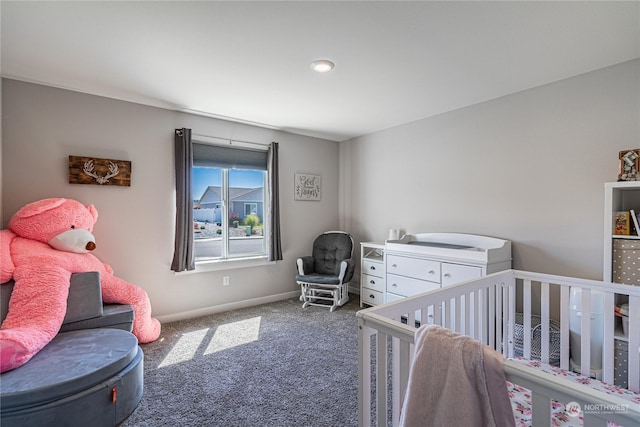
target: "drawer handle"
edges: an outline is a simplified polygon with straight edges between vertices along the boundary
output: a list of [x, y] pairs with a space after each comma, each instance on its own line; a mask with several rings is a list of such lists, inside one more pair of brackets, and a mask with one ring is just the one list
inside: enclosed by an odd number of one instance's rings
[[370, 266], [370, 270], [375, 270], [376, 269], [375, 266]]
[[427, 273], [431, 275], [435, 274], [435, 271], [434, 270], [431, 270]]
[[392, 264], [393, 269], [394, 268], [397, 268], [397, 264]]
[[375, 280], [370, 280], [370, 284], [375, 284]]
[[394, 283], [390, 286], [395, 287], [399, 286], [398, 285]]
[[444, 277], [450, 278], [451, 276], [451, 274], [447, 273], [446, 274], [445, 272]]
[[371, 294], [368, 296], [372, 299], [375, 299], [375, 295]]

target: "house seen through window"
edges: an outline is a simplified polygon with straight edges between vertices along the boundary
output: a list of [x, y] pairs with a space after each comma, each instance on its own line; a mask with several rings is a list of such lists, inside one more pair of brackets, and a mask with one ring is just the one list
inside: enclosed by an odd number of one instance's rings
[[[194, 251], [196, 262], [210, 260], [262, 256], [267, 254], [266, 242], [265, 217], [266, 210], [265, 187], [267, 180], [267, 172], [259, 164], [256, 169], [251, 169], [251, 164], [238, 167], [234, 162], [212, 161], [198, 149], [194, 148], [194, 165], [192, 171], [193, 195], [193, 215]], [[214, 147], [203, 145], [204, 150], [217, 149]]]

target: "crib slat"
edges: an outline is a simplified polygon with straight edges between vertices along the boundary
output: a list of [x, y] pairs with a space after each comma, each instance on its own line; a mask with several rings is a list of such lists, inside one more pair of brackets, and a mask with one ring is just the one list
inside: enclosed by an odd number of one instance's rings
[[475, 338], [479, 341], [484, 343], [484, 336], [482, 332], [482, 323], [483, 313], [481, 304], [482, 298], [482, 289], [478, 289], [475, 293], [474, 300], [474, 330]]
[[455, 303], [454, 319], [454, 329], [456, 332], [463, 333], [463, 328], [461, 319], [462, 315], [462, 300], [463, 296], [459, 296], [454, 299]]
[[614, 384], [614, 367], [615, 363], [614, 354], [614, 332], [615, 328], [614, 301], [614, 293], [605, 293], [604, 298], [604, 320], [602, 365], [603, 373], [602, 380], [607, 383]]
[[471, 322], [470, 326], [474, 335], [475, 339], [481, 341], [480, 324], [481, 315], [479, 312], [479, 308], [478, 301], [480, 298], [480, 291], [476, 290], [472, 295], [473, 296]]
[[531, 359], [531, 329], [532, 331], [531, 324], [531, 280], [524, 280], [523, 287], [523, 357], [526, 359]]
[[[503, 322], [499, 321], [496, 321], [496, 334], [495, 338], [496, 342], [495, 344], [498, 351], [502, 351], [502, 353], [506, 358], [507, 354], [507, 350], [506, 347], [502, 345], [503, 341]], [[498, 315], [501, 317], [501, 312], [503, 309], [503, 290], [501, 286], [496, 286], [495, 293], [495, 309]]]
[[503, 284], [501, 285], [503, 298], [502, 299], [502, 310], [505, 321], [503, 322], [502, 333], [502, 344], [503, 348], [506, 348], [506, 353], [508, 357], [512, 357], [512, 348], [510, 345], [509, 341], [511, 341], [509, 334], [509, 305], [510, 299], [509, 292], [509, 288]]
[[474, 333], [471, 328], [472, 320], [471, 320], [473, 313], [473, 306], [471, 302], [472, 297], [472, 293], [466, 293], [464, 300], [464, 307], [462, 311], [462, 314], [464, 318], [464, 330], [465, 334], [474, 337]]
[[[495, 302], [495, 287], [490, 284], [488, 294], [488, 319], [496, 319]], [[488, 329], [488, 345], [493, 348], [498, 350], [500, 349], [496, 347], [494, 331], [496, 328], [493, 327], [493, 321], [491, 325]]]
[[387, 423], [387, 339], [387, 334], [377, 330], [376, 355], [376, 422], [378, 427], [386, 427]]
[[481, 310], [483, 314], [482, 319], [482, 326], [483, 342], [487, 345], [492, 346], [491, 339], [491, 333], [494, 329], [495, 317], [490, 317], [496, 315], [490, 311], [489, 307], [490, 303], [490, 287], [485, 287], [482, 291], [482, 305]]
[[[408, 384], [409, 373], [410, 369], [410, 356], [413, 352], [412, 346], [407, 341], [400, 341], [399, 344], [398, 357], [399, 361], [398, 370], [398, 383], [396, 387], [394, 384], [394, 404], [393, 419], [394, 425], [399, 424], [399, 420], [404, 398]], [[397, 407], [395, 400], [396, 394], [398, 396]]]
[[371, 337], [374, 332], [372, 329], [361, 324], [359, 326], [358, 342], [359, 340], [358, 348], [359, 358], [360, 362], [358, 368], [359, 383], [358, 396], [359, 403], [358, 408], [358, 427], [371, 426], [371, 397], [370, 393], [371, 387]]
[[516, 316], [515, 318], [516, 308], [516, 289], [515, 280], [513, 282], [507, 285], [509, 290], [509, 309], [508, 316], [509, 320], [508, 322], [507, 341], [509, 344], [509, 357], [514, 357], [514, 342], [513, 338], [515, 333], [515, 324]]
[[640, 392], [640, 359], [639, 355], [640, 343], [640, 334], [638, 331], [638, 327], [640, 327], [640, 296], [629, 296], [629, 303], [628, 350], [628, 381], [629, 389], [635, 392]]
[[411, 310], [407, 313], [407, 325], [413, 327], [415, 324], [416, 319], [417, 319], [415, 311]]
[[560, 368], [568, 371], [569, 367], [570, 348], [569, 311], [570, 298], [569, 296], [570, 286], [561, 286], [560, 293]]
[[401, 380], [400, 375], [400, 340], [394, 336], [392, 339], [391, 366], [392, 392], [392, 425], [396, 427], [399, 423], [401, 403], [401, 395], [395, 391], [400, 390], [400, 384]]
[[581, 340], [581, 362], [580, 360], [581, 375], [588, 377], [590, 376], [591, 358], [591, 289], [583, 288], [581, 292], [582, 294], [582, 312], [577, 315], [582, 315], [580, 332]]
[[541, 335], [542, 339], [541, 346], [541, 361], [544, 363], [549, 363], [549, 331], [550, 315], [549, 311], [550, 299], [549, 283], [543, 282], [541, 284]]
[[443, 306], [444, 302], [441, 301], [433, 307], [433, 323], [437, 325], [442, 325], [442, 316]]

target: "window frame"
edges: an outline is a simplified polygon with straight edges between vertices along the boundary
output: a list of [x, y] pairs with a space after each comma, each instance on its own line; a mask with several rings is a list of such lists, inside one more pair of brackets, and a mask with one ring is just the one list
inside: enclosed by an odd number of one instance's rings
[[[192, 141], [192, 129], [183, 127], [174, 129], [176, 205], [174, 251], [170, 269], [177, 274], [190, 272], [196, 270], [194, 255], [194, 223], [193, 170], [194, 166], [213, 166], [224, 164], [255, 166], [248, 169], [258, 169], [267, 171], [267, 183], [265, 187], [267, 204], [264, 208], [264, 224], [268, 224], [269, 233], [263, 233], [263, 238], [267, 248], [267, 257], [260, 257], [259, 263], [271, 264], [283, 260], [280, 222], [279, 159], [279, 144], [276, 140], [268, 144], [254, 142], [233, 140], [213, 136], [197, 135], [199, 143]], [[229, 163], [228, 148], [226, 153], [222, 148], [210, 151], [203, 146], [212, 145], [203, 142], [210, 140], [225, 140], [230, 145], [246, 147], [245, 151], [253, 151], [253, 153], [233, 154]], [[198, 156], [198, 163], [194, 163], [194, 156], [197, 152], [202, 155]], [[256, 262], [253, 258], [250, 263]], [[261, 149], [251, 148], [257, 146]]]
[[[230, 231], [229, 209], [231, 205], [229, 198], [229, 172], [236, 168], [230, 167], [225, 167], [211, 166], [220, 170], [221, 174], [221, 202], [215, 206], [221, 205], [221, 214], [222, 232], [220, 236], [221, 252], [219, 257], [213, 256], [209, 257], [195, 256], [194, 261], [197, 270], [199, 270], [198, 266], [207, 266], [207, 270], [216, 265], [221, 265], [230, 266], [224, 268], [242, 268], [247, 265], [245, 261], [251, 263], [258, 260], [258, 264], [263, 264], [269, 257], [268, 231], [269, 223], [267, 217], [270, 211], [267, 187], [269, 180], [269, 175], [270, 171], [266, 168], [264, 170], [260, 169], [251, 169], [247, 167], [237, 169], [251, 170], [263, 173], [262, 182], [262, 195], [263, 211], [262, 226], [263, 230], [262, 237], [262, 245], [260, 251], [252, 252], [246, 252], [235, 255], [231, 254], [232, 250], [229, 245], [231, 240]], [[217, 144], [212, 144], [198, 140], [193, 142], [198, 144], [216, 147], [221, 147]], [[246, 209], [246, 204], [252, 204], [256, 206], [256, 212], [259, 203], [253, 202], [244, 202], [243, 208]], [[192, 172], [197, 168], [205, 168], [208, 166], [196, 166], [195, 163], [192, 167]], [[194, 247], [197, 240], [194, 234]], [[243, 147], [238, 147], [239, 150], [248, 149]], [[265, 150], [257, 150], [249, 148], [254, 151], [267, 151]], [[194, 161], [196, 157], [194, 153]]]

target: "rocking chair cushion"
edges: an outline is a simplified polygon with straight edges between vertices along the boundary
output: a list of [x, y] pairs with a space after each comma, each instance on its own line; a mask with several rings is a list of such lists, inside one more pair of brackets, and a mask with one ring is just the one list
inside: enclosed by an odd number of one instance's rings
[[340, 265], [342, 260], [346, 260], [351, 258], [352, 252], [351, 237], [342, 233], [325, 233], [317, 238], [314, 242], [313, 246], [312, 255], [314, 259], [314, 272], [323, 275], [332, 275], [337, 276], [340, 272]]
[[311, 273], [313, 274], [301, 275], [296, 275], [296, 280], [298, 283], [303, 282], [308, 283], [319, 284], [336, 285], [340, 284], [340, 280], [338, 276], [332, 275], [317, 274]]

